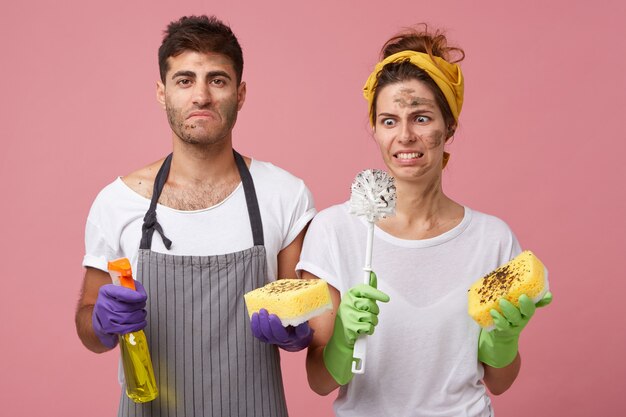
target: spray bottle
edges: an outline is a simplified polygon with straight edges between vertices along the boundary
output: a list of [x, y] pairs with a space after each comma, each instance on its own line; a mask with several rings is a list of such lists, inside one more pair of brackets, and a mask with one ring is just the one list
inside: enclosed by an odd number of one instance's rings
[[[127, 396], [137, 403], [142, 403], [154, 400], [158, 395], [158, 390], [155, 379], [147, 341], [144, 330], [140, 330], [135, 332], [124, 334], [119, 336], [119, 343], [125, 377]], [[128, 258], [122, 258], [108, 262], [108, 269], [112, 279], [113, 283], [136, 291], [133, 278], [131, 266]]]

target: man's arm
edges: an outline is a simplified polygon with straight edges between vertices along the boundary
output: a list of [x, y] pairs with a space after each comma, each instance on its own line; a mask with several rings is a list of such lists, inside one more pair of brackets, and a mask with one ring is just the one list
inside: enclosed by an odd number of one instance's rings
[[105, 352], [111, 349], [102, 344], [96, 335], [93, 329], [92, 320], [93, 309], [97, 299], [99, 288], [106, 284], [112, 284], [109, 273], [93, 268], [87, 267], [84, 278], [80, 299], [79, 299], [75, 316], [76, 329], [79, 337], [83, 344], [90, 350], [97, 353]]
[[[309, 325], [314, 330], [312, 342], [309, 346], [306, 361], [307, 376], [309, 385], [313, 391], [320, 395], [327, 395], [340, 386], [328, 371], [324, 363], [323, 354], [324, 349], [333, 334], [334, 324], [337, 311], [341, 298], [338, 290], [329, 285], [330, 294], [333, 305], [333, 309], [309, 320]], [[304, 279], [314, 279], [319, 278], [305, 270], [300, 273]]]
[[500, 395], [507, 391], [515, 381], [519, 373], [521, 365], [521, 358], [519, 352], [512, 363], [503, 368], [495, 368], [483, 363], [484, 369], [484, 375], [483, 380], [490, 392], [494, 395]]
[[277, 278], [282, 279], [297, 278], [295, 269], [299, 259], [305, 234], [308, 227], [308, 224], [289, 245], [279, 252], [277, 259], [278, 259], [278, 265]]

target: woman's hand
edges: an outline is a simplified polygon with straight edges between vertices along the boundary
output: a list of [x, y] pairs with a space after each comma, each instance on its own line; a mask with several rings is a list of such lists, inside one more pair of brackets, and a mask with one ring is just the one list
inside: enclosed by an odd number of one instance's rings
[[324, 349], [323, 355], [324, 363], [328, 371], [339, 385], [346, 385], [352, 378], [352, 365], [354, 345], [358, 336], [362, 334], [371, 335], [378, 321], [379, 308], [376, 301], [389, 302], [389, 296], [376, 289], [377, 282], [376, 275], [371, 271], [370, 278], [370, 285], [362, 284], [357, 285], [349, 290], [342, 299], [338, 308], [332, 336]]
[[478, 359], [482, 362], [495, 368], [503, 368], [513, 362], [517, 355], [518, 349], [519, 336], [521, 332], [526, 326], [534, 314], [537, 307], [542, 307], [548, 305], [552, 300], [552, 294], [548, 291], [544, 296], [536, 305], [529, 297], [524, 294], [519, 297], [519, 309], [505, 299], [500, 299], [499, 303], [503, 313], [501, 314], [493, 308], [490, 312], [495, 324], [495, 329], [489, 332], [481, 329], [478, 348]]

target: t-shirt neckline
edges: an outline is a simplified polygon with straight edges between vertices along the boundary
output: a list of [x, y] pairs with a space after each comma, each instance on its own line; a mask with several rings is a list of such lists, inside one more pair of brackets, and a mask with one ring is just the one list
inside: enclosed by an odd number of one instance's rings
[[[213, 210], [219, 207], [224, 204], [234, 196], [243, 186], [241, 180], [239, 182], [232, 192], [221, 201], [218, 203], [209, 207], [197, 210], [181, 210], [177, 209], [157, 203], [157, 210], [166, 210], [174, 213], [183, 214], [197, 214]], [[130, 193], [136, 198], [140, 199], [149, 204], [151, 200], [143, 196], [135, 191], [131, 188], [118, 176], [115, 180], [126, 190]], [[252, 171], [255, 160], [251, 159], [249, 170]]]
[[[472, 216], [472, 211], [469, 207], [463, 206], [464, 210], [464, 216], [460, 223], [453, 228], [435, 237], [424, 239], [404, 239], [396, 237], [384, 231], [376, 225], [374, 228], [374, 235], [378, 238], [397, 246], [413, 248], [422, 248], [435, 246], [443, 244], [457, 237], [465, 231], [471, 222]], [[364, 226], [367, 227], [367, 222], [363, 217], [359, 216], [359, 219]], [[349, 202], [345, 205], [349, 213]]]

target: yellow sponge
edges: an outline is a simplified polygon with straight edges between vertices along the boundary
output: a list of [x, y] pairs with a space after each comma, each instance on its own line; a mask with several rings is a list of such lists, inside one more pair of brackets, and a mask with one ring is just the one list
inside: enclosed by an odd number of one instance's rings
[[326, 281], [319, 279], [279, 279], [262, 287], [246, 293], [244, 297], [249, 316], [263, 308], [267, 310], [269, 314], [274, 314], [279, 317], [283, 326], [296, 326], [332, 308], [332, 303], [329, 290]]
[[518, 298], [524, 293], [536, 303], [543, 297], [548, 290], [547, 271], [541, 261], [531, 251], [523, 251], [520, 255], [475, 282], [469, 290], [468, 299], [468, 313], [479, 325], [487, 330], [494, 329], [493, 319], [489, 313], [492, 308], [500, 312], [499, 299], [503, 297], [519, 308]]

